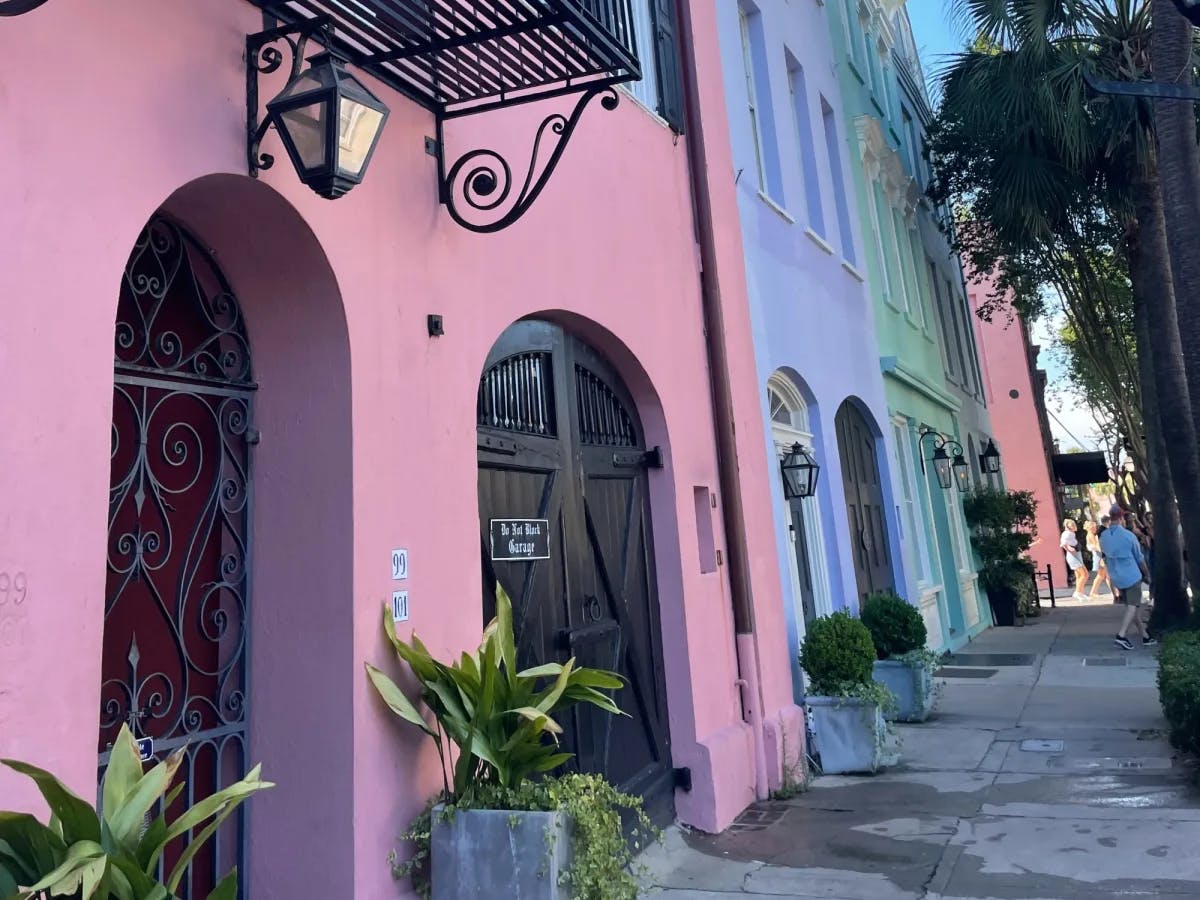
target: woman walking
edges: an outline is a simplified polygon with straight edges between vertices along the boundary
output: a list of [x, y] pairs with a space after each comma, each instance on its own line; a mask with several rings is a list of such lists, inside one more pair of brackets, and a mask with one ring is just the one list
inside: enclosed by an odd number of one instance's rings
[[1098, 529], [1095, 522], [1090, 521], [1085, 524], [1085, 529], [1087, 533], [1086, 542], [1087, 547], [1092, 557], [1092, 563], [1093, 581], [1087, 599], [1093, 599], [1102, 580], [1110, 593], [1112, 593], [1112, 587], [1100, 543]]
[[1088, 576], [1088, 571], [1084, 563], [1076, 534], [1076, 523], [1071, 518], [1063, 521], [1063, 530], [1060, 540], [1060, 548], [1064, 552], [1067, 565], [1074, 575], [1075, 589], [1073, 596], [1074, 600], [1086, 600], [1087, 596], [1082, 592]]

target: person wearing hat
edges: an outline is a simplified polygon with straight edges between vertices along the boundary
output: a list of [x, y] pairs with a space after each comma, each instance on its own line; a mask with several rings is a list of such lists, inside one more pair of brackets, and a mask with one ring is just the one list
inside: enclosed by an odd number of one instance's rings
[[1134, 645], [1125, 635], [1133, 624], [1141, 637], [1143, 646], [1153, 646], [1158, 642], [1150, 636], [1141, 616], [1141, 607], [1143, 600], [1143, 583], [1150, 583], [1150, 573], [1139, 541], [1125, 526], [1125, 511], [1115, 503], [1109, 511], [1110, 524], [1100, 539], [1101, 548], [1112, 586], [1120, 592], [1120, 596], [1127, 608], [1122, 625], [1115, 638], [1115, 644], [1127, 650], [1132, 650]]

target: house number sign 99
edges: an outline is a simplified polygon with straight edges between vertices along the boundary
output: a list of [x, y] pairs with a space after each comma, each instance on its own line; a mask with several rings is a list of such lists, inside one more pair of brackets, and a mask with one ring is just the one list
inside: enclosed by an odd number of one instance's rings
[[406, 580], [408, 576], [408, 551], [405, 547], [398, 549], [394, 549], [391, 554], [391, 573], [392, 580]]

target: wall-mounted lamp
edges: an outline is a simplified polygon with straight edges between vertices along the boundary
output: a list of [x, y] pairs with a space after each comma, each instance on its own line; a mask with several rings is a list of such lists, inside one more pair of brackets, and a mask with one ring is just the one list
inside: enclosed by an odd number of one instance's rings
[[[927, 473], [923, 448], [926, 437], [934, 436], [934, 452], [931, 458], [939, 484], [944, 489], [949, 489], [955, 482], [960, 492], [966, 492], [969, 488], [970, 469], [960, 443], [931, 429], [921, 429], [919, 440], [920, 458], [922, 473]], [[948, 447], [953, 455], [946, 452]]]
[[811, 454], [797, 441], [782, 459], [780, 463], [785, 499], [797, 499], [814, 496], [819, 475], [820, 467]]
[[[284, 27], [247, 37], [248, 154], [251, 176], [274, 164], [272, 155], [260, 153], [260, 142], [273, 124], [301, 181], [328, 200], [340, 197], [362, 181], [388, 116], [389, 108], [346, 68], [347, 58], [326, 50], [307, 59], [308, 67], [301, 71], [305, 45], [310, 36], [328, 28], [327, 22], [308, 26], [300, 32]], [[258, 75], [276, 71], [282, 65], [283, 53], [271, 44], [280, 40], [287, 41], [293, 56], [290, 78], [282, 91], [266, 104], [266, 117], [258, 123]]]
[[988, 474], [997, 474], [1000, 472], [1001, 464], [1000, 454], [994, 443], [993, 439], [989, 438], [988, 445], [980, 455], [979, 460], [980, 466], [982, 471]]

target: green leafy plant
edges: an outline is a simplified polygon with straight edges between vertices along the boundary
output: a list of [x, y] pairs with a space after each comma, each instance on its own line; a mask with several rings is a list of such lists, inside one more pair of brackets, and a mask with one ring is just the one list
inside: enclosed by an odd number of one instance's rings
[[[166, 812], [178, 797], [184, 785], [171, 786], [184, 759], [183, 747], [145, 772], [136, 743], [128, 727], [123, 725], [114, 745], [101, 787], [101, 812], [73, 793], [48, 771], [15, 760], [3, 759], [0, 763], [33, 780], [52, 813], [48, 825], [29, 814], [0, 811], [0, 899], [25, 900], [36, 897], [67, 897], [73, 900], [172, 900], [194, 856], [249, 796], [274, 785], [261, 779], [261, 766], [254, 767], [244, 779], [198, 801], [169, 822]], [[181, 839], [186, 841], [164, 884], [155, 876], [169, 844]], [[208, 900], [233, 900], [237, 893], [237, 869], [233, 869], [208, 896]], [[147, 823], [149, 815], [156, 806], [164, 811]]]
[[813, 693], [824, 696], [846, 696], [848, 692], [863, 686], [873, 685], [872, 669], [876, 654], [869, 630], [863, 623], [842, 609], [830, 615], [816, 619], [809, 626], [801, 649], [800, 662], [810, 679]]
[[885, 591], [869, 595], [863, 603], [860, 613], [861, 622], [868, 628], [879, 660], [894, 658], [913, 651], [923, 649], [927, 640], [927, 630], [919, 611], [911, 604], [893, 592]]
[[[444, 791], [431, 800], [401, 838], [413, 848], [407, 859], [395, 852], [388, 858], [396, 879], [410, 878], [415, 891], [424, 898], [431, 895], [430, 847], [435, 816], [450, 817], [460, 810], [564, 811], [570, 822], [573, 855], [563, 883], [577, 900], [631, 900], [637, 896], [637, 884], [631, 871], [633, 854], [658, 833], [645, 815], [641, 798], [621, 793], [601, 776], [581, 774], [545, 775], [569, 761], [572, 755], [559, 751], [558, 736], [562, 730], [554, 715], [578, 703], [590, 704], [610, 714], [624, 715], [605, 691], [621, 689], [625, 681], [615, 672], [576, 666], [574, 660], [517, 669], [511, 600], [498, 584], [496, 617], [486, 628], [479, 649], [451, 664], [436, 661], [415, 634], [408, 643], [397, 638], [389, 608], [384, 611], [384, 629], [399, 658], [408, 664], [420, 687], [420, 698], [433, 715], [432, 725], [389, 677], [368, 663], [367, 674], [384, 701], [400, 717], [433, 738], [442, 762]], [[622, 817], [634, 824], [629, 839], [622, 828]]]
[[1158, 692], [1171, 743], [1180, 750], [1192, 753], [1200, 753], [1200, 631], [1179, 631], [1165, 637], [1159, 656], [1159, 669], [1157, 675]]
[[[522, 670], [517, 668], [511, 601], [501, 586], [497, 586], [497, 616], [486, 628], [479, 649], [448, 665], [435, 659], [415, 634], [408, 643], [397, 638], [389, 607], [384, 607], [383, 628], [398, 657], [409, 665], [420, 686], [420, 698], [434, 715], [432, 726], [398, 686], [384, 673], [368, 663], [366, 668], [373, 685], [392, 711], [430, 736], [437, 745], [447, 794], [456, 799], [486, 783], [514, 789], [531, 777], [552, 771], [567, 762], [572, 755], [558, 750], [558, 735], [563, 731], [553, 716], [577, 703], [589, 703], [613, 715], [625, 715], [604, 691], [620, 689], [625, 682], [616, 672], [576, 666], [573, 658], [564, 664], [549, 663]], [[452, 760], [451, 745], [457, 749], [457, 761]], [[452, 779], [447, 773], [452, 761]]]
[[[402, 837], [413, 845], [413, 854], [404, 861], [394, 852], [390, 859], [396, 879], [410, 877], [415, 893], [424, 898], [431, 897], [430, 846], [434, 816], [448, 821], [462, 809], [488, 809], [538, 811], [564, 811], [572, 824], [572, 862], [561, 882], [575, 900], [633, 900], [639, 895], [635, 857], [641, 849], [662, 836], [645, 814], [640, 797], [624, 794], [599, 775], [572, 773], [523, 783], [514, 789], [491, 783], [480, 786], [469, 798], [457, 800], [443, 795], [431, 800]], [[622, 829], [622, 816], [631, 822], [628, 836]]]
[[983, 488], [964, 497], [964, 517], [971, 532], [971, 543], [980, 560], [979, 581], [986, 590], [1004, 588], [1018, 593], [1032, 585], [1034, 566], [1026, 555], [1037, 536], [1036, 517], [1037, 503], [1031, 492]]
[[811, 782], [808, 768], [805, 764], [806, 756], [803, 752], [789, 754], [788, 732], [780, 716], [780, 725], [782, 766], [780, 786], [770, 793], [773, 800], [788, 800], [807, 792]]

